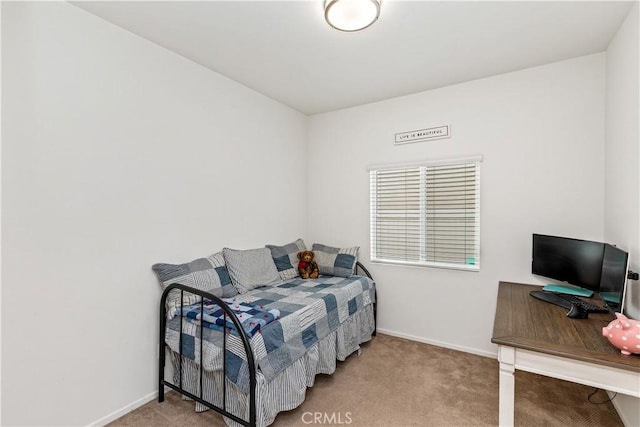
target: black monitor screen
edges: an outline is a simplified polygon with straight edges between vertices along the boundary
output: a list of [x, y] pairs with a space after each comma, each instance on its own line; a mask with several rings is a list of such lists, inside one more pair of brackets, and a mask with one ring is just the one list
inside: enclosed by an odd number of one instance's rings
[[604, 258], [602, 268], [600, 290], [600, 294], [615, 310], [620, 311], [624, 293], [627, 276], [628, 264], [628, 253], [607, 243], [604, 250]]
[[552, 236], [533, 234], [532, 273], [598, 292], [600, 284], [604, 251], [604, 243]]

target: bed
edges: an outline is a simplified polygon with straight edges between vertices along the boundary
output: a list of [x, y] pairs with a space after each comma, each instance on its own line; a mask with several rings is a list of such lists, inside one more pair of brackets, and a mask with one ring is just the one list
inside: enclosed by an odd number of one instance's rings
[[[369, 340], [376, 334], [376, 288], [370, 273], [360, 262], [355, 262], [355, 275], [348, 277], [321, 275], [316, 279], [291, 278], [275, 285], [256, 288], [232, 297], [216, 295], [193, 286], [177, 283], [168, 285], [162, 295], [159, 312], [159, 403], [164, 400], [165, 387], [175, 390], [186, 399], [195, 401], [195, 411], [214, 410], [222, 414], [227, 425], [264, 426], [271, 424], [279, 412], [293, 409], [303, 403], [307, 387], [312, 387], [317, 373], [333, 374], [338, 360], [343, 361], [351, 354], [360, 351], [360, 344]], [[179, 304], [168, 309], [167, 299], [177, 291]], [[164, 378], [168, 359], [171, 380]]]

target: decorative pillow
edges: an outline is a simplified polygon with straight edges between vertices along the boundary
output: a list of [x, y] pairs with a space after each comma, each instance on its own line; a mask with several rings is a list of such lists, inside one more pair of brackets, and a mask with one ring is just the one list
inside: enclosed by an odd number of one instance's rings
[[[178, 265], [161, 263], [155, 264], [151, 267], [165, 288], [174, 283], [178, 283], [209, 292], [218, 297], [231, 297], [237, 295], [237, 292], [231, 281], [228, 271], [225, 265], [223, 255], [219, 252], [207, 258], [203, 258], [197, 259], [188, 263]], [[180, 306], [180, 290], [173, 290], [168, 296], [166, 302], [167, 308], [174, 308]], [[185, 293], [183, 304], [191, 304], [200, 301], [197, 295]]]
[[314, 243], [312, 249], [315, 255], [315, 260], [318, 265], [320, 274], [325, 275], [329, 275], [343, 277], [349, 277], [354, 274], [359, 248], [360, 247], [342, 248], [336, 248]]
[[295, 278], [300, 276], [297, 267], [298, 263], [297, 254], [307, 249], [302, 239], [297, 239], [296, 241], [283, 246], [269, 245], [265, 246], [270, 249], [273, 260], [282, 280], [286, 280]]
[[262, 248], [246, 250], [237, 250], [225, 248], [223, 250], [224, 261], [227, 267], [233, 284], [239, 293], [245, 293], [257, 287], [276, 284], [281, 282], [281, 279], [270, 252], [269, 248]]

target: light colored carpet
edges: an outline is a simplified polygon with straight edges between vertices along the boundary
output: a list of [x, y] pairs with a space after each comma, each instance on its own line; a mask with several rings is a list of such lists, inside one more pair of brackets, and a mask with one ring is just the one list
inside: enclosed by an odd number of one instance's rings
[[[492, 359], [379, 334], [372, 342], [364, 344], [361, 356], [353, 355], [340, 364], [333, 376], [318, 375], [314, 387], [308, 389], [305, 402], [294, 410], [279, 414], [273, 426], [345, 425], [356, 426], [494, 426], [498, 424], [498, 361]], [[517, 426], [581, 426], [614, 427], [623, 425], [611, 403], [591, 404], [587, 399], [593, 388], [523, 372], [516, 372], [515, 422]], [[163, 403], [151, 402], [112, 423], [110, 427], [141, 426], [224, 426], [220, 415], [212, 411], [195, 414], [193, 402], [183, 401], [177, 393], [170, 392]], [[599, 402], [609, 399], [604, 391], [599, 391], [591, 400]]]

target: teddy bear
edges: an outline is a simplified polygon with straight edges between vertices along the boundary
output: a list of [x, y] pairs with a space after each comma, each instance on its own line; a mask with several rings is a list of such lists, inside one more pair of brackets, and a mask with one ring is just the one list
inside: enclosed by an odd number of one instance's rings
[[319, 271], [317, 263], [313, 261], [314, 257], [314, 252], [306, 250], [297, 254], [297, 258], [300, 260], [298, 266], [298, 270], [301, 278], [306, 279], [316, 279], [319, 275]]

